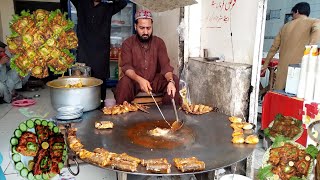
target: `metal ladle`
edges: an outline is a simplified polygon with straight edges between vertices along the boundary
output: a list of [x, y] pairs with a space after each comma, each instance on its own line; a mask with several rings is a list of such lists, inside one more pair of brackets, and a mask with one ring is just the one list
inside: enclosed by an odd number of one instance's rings
[[177, 110], [174, 98], [173, 97], [172, 95], [171, 97], [171, 101], [173, 105], [176, 119], [175, 123], [174, 121], [173, 124], [171, 126], [171, 131], [175, 132], [176, 131], [182, 128], [182, 127], [184, 123], [184, 121], [179, 119]]

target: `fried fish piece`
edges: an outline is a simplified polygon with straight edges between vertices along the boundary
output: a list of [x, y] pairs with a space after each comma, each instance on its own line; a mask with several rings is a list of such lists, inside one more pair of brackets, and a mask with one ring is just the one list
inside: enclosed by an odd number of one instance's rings
[[199, 160], [195, 157], [190, 157], [192, 158], [174, 158], [173, 160], [176, 167], [182, 172], [192, 172], [201, 171], [205, 169], [205, 164], [204, 162]]
[[120, 160], [112, 160], [111, 165], [112, 168], [115, 169], [131, 172], [136, 172], [137, 170], [137, 166], [139, 165], [135, 162]]
[[143, 159], [142, 158], [141, 163], [142, 166], [146, 166], [147, 164], [162, 163], [168, 163], [167, 159], [165, 158], [158, 158], [154, 159], [149, 159], [145, 160], [147, 159]]
[[18, 146], [17, 144], [16, 151], [17, 151], [23, 155], [26, 156], [33, 156], [33, 157], [37, 156], [37, 155], [39, 148], [37, 144], [37, 138], [36, 134], [32, 133], [33, 132], [26, 131], [25, 133], [24, 131], [19, 139]]
[[93, 151], [93, 152], [98, 153], [111, 153], [109, 151], [103, 148], [95, 148]]
[[197, 161], [197, 158], [195, 157], [191, 157], [187, 158], [174, 158], [173, 160], [175, 164], [175, 166], [179, 166], [179, 165], [187, 163], [193, 161]]
[[115, 105], [111, 107], [104, 107], [103, 110], [104, 114], [111, 115], [116, 115], [125, 113], [138, 111], [139, 108], [145, 109], [148, 107], [136, 104], [131, 104], [126, 101], [121, 105]]
[[258, 139], [257, 135], [250, 135], [246, 137], [245, 142], [249, 144], [257, 144], [259, 141], [259, 137]]
[[112, 111], [111, 112], [111, 108], [104, 107], [103, 109], [102, 109], [104, 114], [111, 115]]
[[254, 125], [253, 127], [253, 124], [245, 122], [243, 124], [243, 129], [248, 130], [253, 129]]
[[238, 122], [242, 122], [242, 119], [238, 117], [232, 116], [228, 118], [230, 119], [229, 120], [233, 123]]
[[199, 105], [195, 104], [197, 105], [194, 105], [193, 112], [195, 113], [200, 112], [199, 109]]
[[210, 112], [214, 109], [213, 108], [209, 106], [204, 105], [203, 110], [199, 112], [201, 112], [201, 114], [202, 114]]
[[242, 129], [244, 125], [242, 122], [234, 122], [233, 124], [232, 122], [230, 126], [235, 130], [236, 129]]
[[245, 142], [244, 136], [242, 135], [237, 135], [239, 136], [234, 136], [232, 139], [232, 143], [237, 144], [241, 144]]
[[104, 167], [110, 165], [111, 165], [111, 154], [101, 153], [89, 152], [84, 154], [86, 155], [81, 157], [81, 152], [80, 154], [80, 158], [89, 160], [89, 161], [94, 163], [100, 166]]
[[148, 163], [146, 166], [146, 170], [153, 173], [160, 173], [165, 174], [163, 173], [167, 174], [171, 172], [171, 164], [162, 162], [160, 163]]
[[200, 115], [201, 114], [207, 113], [213, 110], [213, 108], [212, 107], [201, 104], [191, 104], [183, 103], [181, 107], [188, 115], [188, 113]]
[[120, 160], [125, 161], [134, 162], [138, 164], [142, 161], [140, 159], [129, 155], [125, 153], [123, 153], [121, 154], [115, 155], [113, 158], [113, 159], [118, 161]]
[[244, 134], [242, 129], [235, 129], [232, 134], [232, 137], [239, 136], [239, 135], [243, 135]]
[[109, 121], [99, 121], [95, 122], [95, 128], [98, 129], [112, 129], [114, 125], [113, 122]]
[[76, 136], [68, 136], [69, 147], [74, 151], [77, 152], [79, 152], [84, 146]]

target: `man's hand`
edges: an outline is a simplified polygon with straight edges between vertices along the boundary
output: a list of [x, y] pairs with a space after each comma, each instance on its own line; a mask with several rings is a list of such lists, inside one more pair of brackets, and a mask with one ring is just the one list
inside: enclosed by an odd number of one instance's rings
[[174, 97], [176, 92], [176, 88], [174, 83], [173, 82], [169, 82], [167, 86], [167, 94], [172, 97]]
[[263, 68], [262, 70], [261, 68], [260, 77], [264, 77], [267, 69], [269, 68]]
[[145, 92], [149, 94], [149, 93], [152, 89], [149, 81], [141, 77], [142, 78], [139, 78], [138, 82], [140, 86], [140, 89]]
[[0, 64], [2, 65], [5, 64], [10, 61], [10, 58], [6, 55], [4, 56], [2, 56], [0, 60]]

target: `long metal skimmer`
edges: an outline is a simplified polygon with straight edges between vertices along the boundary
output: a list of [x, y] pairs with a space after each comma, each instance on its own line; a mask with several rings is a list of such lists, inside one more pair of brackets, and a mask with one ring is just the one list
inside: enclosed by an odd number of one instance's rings
[[159, 111], [162, 116], [162, 117], [167, 124], [168, 124], [170, 128], [172, 128], [170, 124], [165, 118], [157, 102], [152, 94], [152, 92], [150, 92], [150, 94], [157, 107]]

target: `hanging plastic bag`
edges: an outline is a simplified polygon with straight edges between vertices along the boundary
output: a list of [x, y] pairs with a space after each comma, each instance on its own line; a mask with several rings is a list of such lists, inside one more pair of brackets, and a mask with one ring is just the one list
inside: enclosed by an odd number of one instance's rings
[[186, 61], [184, 64], [184, 67], [180, 76], [179, 87], [179, 93], [182, 98], [183, 101], [182, 104], [191, 104], [191, 101], [189, 87], [187, 82], [188, 76], [188, 64]]

